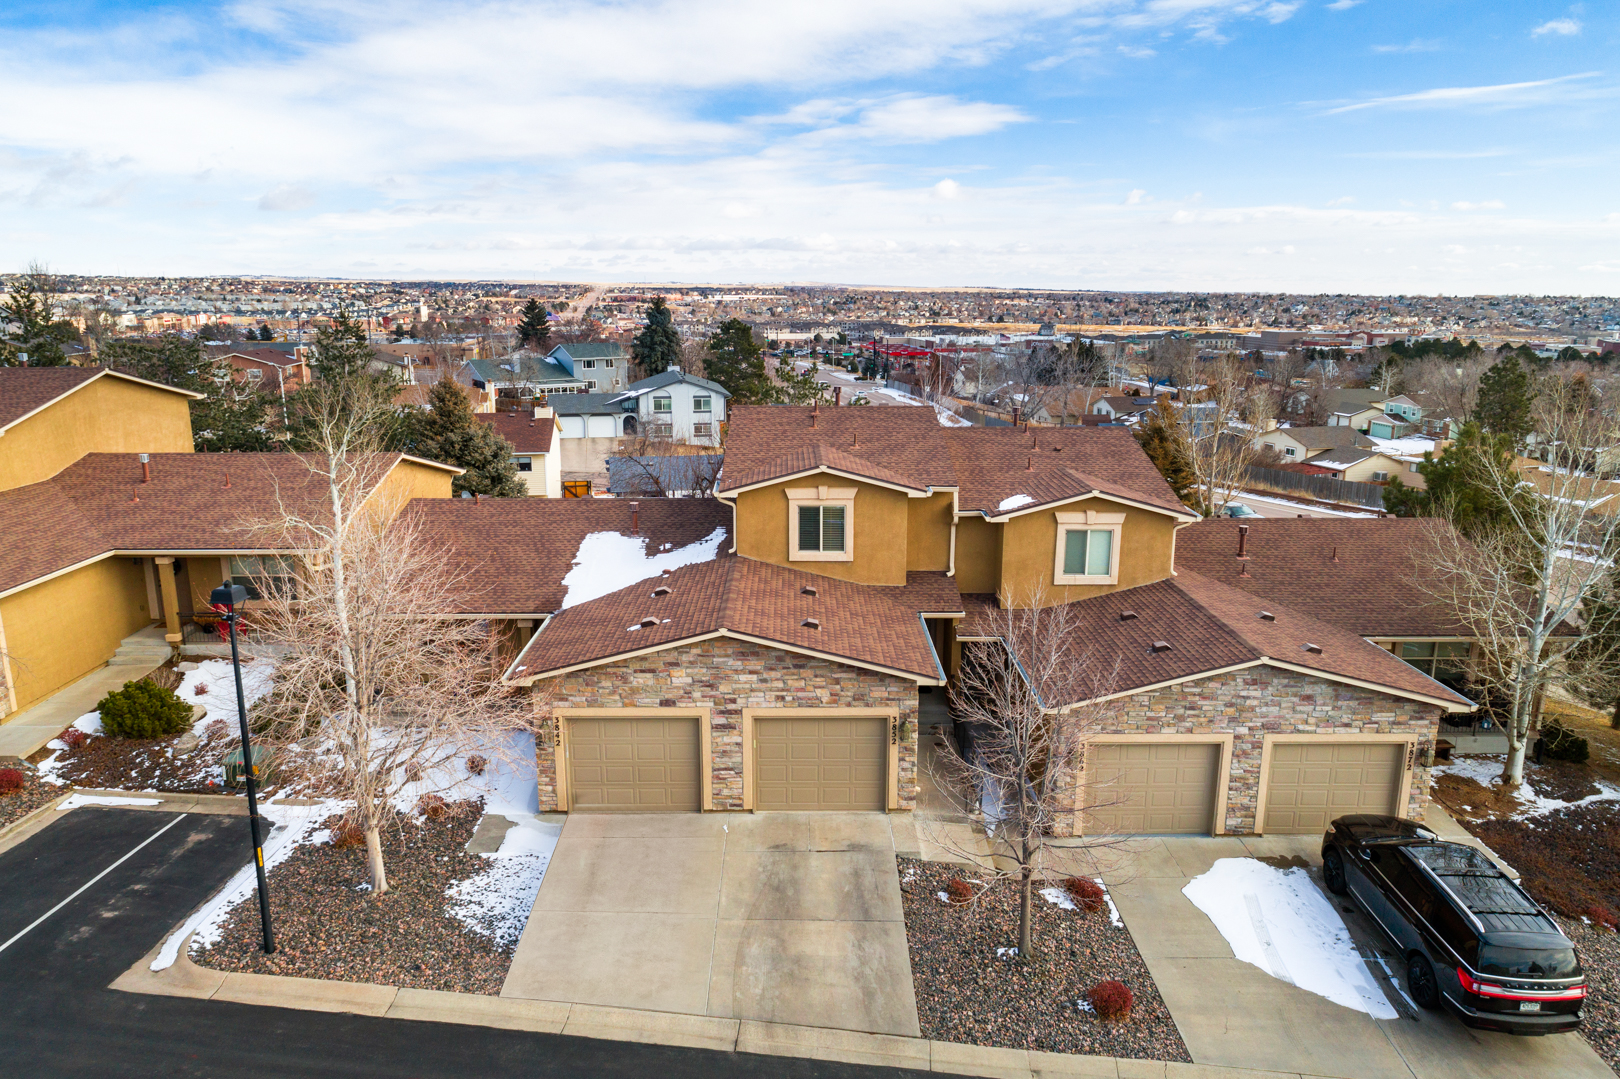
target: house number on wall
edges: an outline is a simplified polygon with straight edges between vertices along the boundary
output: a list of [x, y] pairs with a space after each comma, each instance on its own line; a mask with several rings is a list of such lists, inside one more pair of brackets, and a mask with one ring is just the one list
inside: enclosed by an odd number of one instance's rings
[[898, 717], [891, 717], [890, 728], [891, 745], [899, 745], [899, 721]]

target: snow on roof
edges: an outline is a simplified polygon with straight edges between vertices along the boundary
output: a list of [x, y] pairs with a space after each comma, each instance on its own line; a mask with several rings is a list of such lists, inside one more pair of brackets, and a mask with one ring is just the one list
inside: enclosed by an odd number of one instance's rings
[[566, 593], [560, 608], [564, 609], [604, 596], [641, 581], [658, 576], [666, 569], [671, 570], [714, 559], [725, 536], [725, 529], [716, 529], [705, 538], [684, 547], [647, 552], [647, 537], [625, 535], [616, 531], [589, 532], [580, 542], [572, 567], [562, 580]]
[[1422, 453], [1437, 450], [1438, 441], [1429, 437], [1411, 436], [1395, 439], [1385, 439], [1367, 435], [1369, 440], [1378, 451], [1388, 454], [1421, 455]]
[[998, 512], [1010, 511], [1033, 503], [1036, 499], [1026, 494], [1016, 494], [1003, 499], [997, 506]]

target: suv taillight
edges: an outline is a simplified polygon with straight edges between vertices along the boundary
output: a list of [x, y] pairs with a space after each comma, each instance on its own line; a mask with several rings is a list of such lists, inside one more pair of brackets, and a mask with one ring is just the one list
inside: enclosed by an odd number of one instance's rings
[[1461, 986], [1466, 992], [1487, 997], [1510, 1000], [1559, 1000], [1582, 999], [1587, 996], [1588, 990], [1585, 984], [1558, 990], [1527, 992], [1517, 992], [1496, 984], [1480, 981], [1470, 974], [1466, 968], [1458, 967], [1457, 973]]

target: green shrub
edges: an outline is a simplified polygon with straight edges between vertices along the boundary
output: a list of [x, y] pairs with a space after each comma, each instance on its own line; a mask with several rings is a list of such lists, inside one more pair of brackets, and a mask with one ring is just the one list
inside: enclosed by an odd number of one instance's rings
[[170, 690], [161, 688], [148, 680], [125, 682], [123, 689], [108, 694], [98, 704], [103, 730], [109, 736], [132, 739], [156, 738], [179, 733], [189, 728], [192, 720], [193, 709]]
[[1579, 763], [1588, 762], [1590, 752], [1588, 740], [1574, 734], [1555, 720], [1547, 720], [1542, 727], [1542, 736], [1545, 740], [1544, 756], [1549, 759]]

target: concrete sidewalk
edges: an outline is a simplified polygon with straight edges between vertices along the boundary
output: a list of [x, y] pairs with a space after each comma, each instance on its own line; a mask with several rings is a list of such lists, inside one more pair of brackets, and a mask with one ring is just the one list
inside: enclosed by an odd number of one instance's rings
[[[48, 697], [0, 724], [0, 758], [12, 757], [25, 758], [43, 746], [82, 715], [95, 710], [97, 704], [107, 693], [122, 688], [125, 682], [142, 678], [163, 664], [169, 658], [166, 649], [161, 655], [142, 649], [121, 649], [125, 655], [71, 683]], [[133, 642], [145, 643], [150, 635], [144, 631], [125, 639], [127, 645]]]

